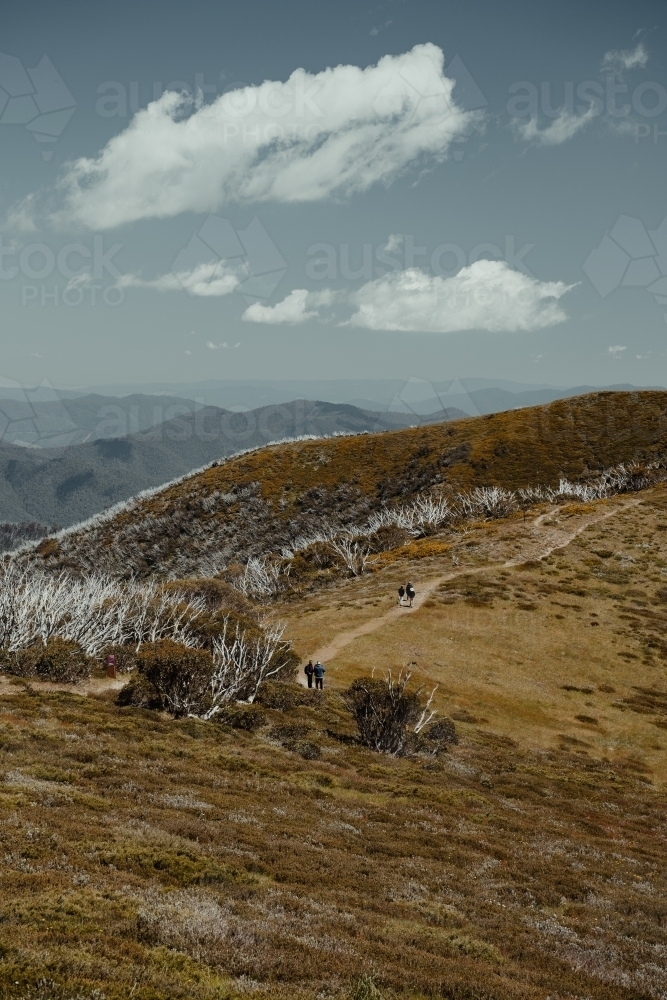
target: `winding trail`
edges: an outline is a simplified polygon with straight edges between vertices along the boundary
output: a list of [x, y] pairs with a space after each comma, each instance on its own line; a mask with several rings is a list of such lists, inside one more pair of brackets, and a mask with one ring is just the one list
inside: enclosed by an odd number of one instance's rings
[[[379, 616], [372, 618], [353, 629], [339, 633], [329, 642], [315, 651], [310, 658], [315, 662], [319, 659], [324, 663], [332, 660], [346, 647], [359, 638], [373, 632], [394, 621], [402, 615], [415, 613], [429, 596], [442, 584], [464, 575], [480, 574], [494, 570], [522, 565], [529, 561], [542, 560], [550, 555], [555, 551], [568, 545], [577, 537], [590, 527], [640, 504], [641, 499], [633, 499], [616, 505], [599, 516], [586, 520], [573, 531], [565, 532], [557, 526], [549, 525], [546, 534], [549, 543], [546, 548], [527, 557], [523, 555], [519, 558], [477, 567], [461, 567], [450, 572], [424, 582], [413, 603], [413, 607], [395, 605], [391, 610]], [[542, 529], [545, 519], [557, 512], [559, 508], [554, 508], [541, 514], [531, 522], [536, 529]], [[301, 673], [299, 679], [301, 684], [306, 685], [306, 680]]]

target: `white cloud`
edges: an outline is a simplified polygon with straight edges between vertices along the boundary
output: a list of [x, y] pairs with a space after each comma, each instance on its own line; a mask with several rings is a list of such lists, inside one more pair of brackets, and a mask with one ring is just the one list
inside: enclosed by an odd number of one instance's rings
[[224, 342], [216, 345], [213, 341], [207, 341], [206, 347], [211, 350], [224, 349], [234, 349], [240, 347], [240, 342], [234, 343], [236, 344], [230, 346], [228, 342]]
[[614, 357], [618, 359], [621, 353], [627, 350], [627, 346], [617, 345], [613, 346], [608, 346], [608, 353]]
[[20, 202], [8, 211], [5, 224], [8, 229], [24, 233], [28, 233], [36, 231], [35, 217], [37, 199], [35, 194], [29, 194]]
[[[256, 303], [247, 308], [242, 319], [259, 323], [297, 325], [314, 318], [323, 319], [319, 310], [333, 306], [336, 301], [345, 301], [355, 309], [351, 318], [338, 325], [355, 326], [373, 330], [414, 331], [445, 333], [478, 329], [499, 332], [539, 329], [565, 321], [568, 317], [557, 302], [572, 287], [560, 282], [542, 282], [509, 268], [505, 261], [479, 260], [452, 277], [445, 278], [429, 275], [417, 268], [391, 273], [365, 284], [357, 291], [347, 294], [326, 289], [316, 292], [296, 288], [281, 302], [271, 307]], [[333, 318], [330, 312], [326, 319], [332, 323]]]
[[260, 303], [253, 303], [245, 311], [241, 319], [245, 321], [268, 324], [280, 324], [297, 325], [318, 316], [318, 310], [322, 307], [331, 305], [336, 297], [335, 293], [328, 289], [317, 292], [309, 292], [305, 289], [294, 289], [285, 299], [273, 306], [266, 306]]
[[625, 71], [641, 68], [645, 68], [648, 62], [649, 55], [642, 41], [633, 50], [618, 50], [608, 51], [604, 56], [601, 63], [601, 71], [613, 72], [621, 74]]
[[122, 275], [116, 282], [117, 286], [122, 288], [129, 287], [149, 288], [159, 291], [185, 290], [198, 297], [221, 296], [233, 293], [247, 274], [241, 267], [230, 269], [226, 267], [224, 261], [216, 261], [199, 265], [190, 271], [171, 272], [152, 279], [144, 279], [137, 275], [130, 274]]
[[537, 117], [533, 117], [526, 121], [516, 118], [512, 120], [512, 126], [519, 134], [521, 138], [528, 142], [536, 142], [544, 146], [550, 146], [559, 145], [570, 139], [581, 130], [586, 127], [591, 120], [597, 116], [598, 112], [594, 104], [591, 104], [587, 111], [581, 114], [572, 113], [563, 107], [559, 113], [546, 128], [540, 130]]
[[386, 243], [383, 248], [384, 253], [389, 254], [395, 252], [403, 243], [404, 239], [403, 235], [397, 234], [391, 234], [388, 238]]
[[443, 333], [479, 329], [498, 332], [539, 329], [562, 322], [568, 318], [557, 301], [573, 287], [560, 282], [542, 282], [509, 268], [505, 261], [479, 260], [450, 278], [431, 276], [416, 268], [390, 273], [366, 284], [350, 297], [357, 310], [348, 322], [352, 325], [377, 330], [418, 331]]
[[456, 81], [445, 77], [443, 52], [429, 42], [401, 55], [388, 55], [369, 68], [341, 65], [313, 75], [297, 68], [286, 82], [270, 81], [223, 94], [211, 104], [196, 106], [185, 96], [169, 92], [136, 114], [128, 127], [109, 141], [96, 158], [81, 158], [69, 166], [60, 184], [65, 206], [50, 216], [54, 222], [105, 230], [140, 219], [169, 217], [185, 211], [212, 212], [233, 201], [308, 202], [365, 191], [377, 182], [388, 183], [413, 164], [444, 159], [452, 140], [467, 135], [482, 113], [459, 108], [451, 98]]

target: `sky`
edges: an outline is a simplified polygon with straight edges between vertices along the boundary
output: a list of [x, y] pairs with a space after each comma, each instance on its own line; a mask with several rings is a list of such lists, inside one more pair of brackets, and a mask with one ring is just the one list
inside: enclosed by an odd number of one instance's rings
[[469, 2], [294, 2], [144, 2], [47, 4], [27, 1], [4, 10], [0, 63], [0, 382], [63, 387], [213, 379], [490, 378], [530, 383], [667, 385], [667, 10], [662, 2]]

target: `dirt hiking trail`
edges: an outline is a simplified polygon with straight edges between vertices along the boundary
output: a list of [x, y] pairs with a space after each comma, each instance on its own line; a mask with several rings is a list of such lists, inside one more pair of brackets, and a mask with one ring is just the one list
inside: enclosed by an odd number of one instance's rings
[[[435, 590], [442, 584], [464, 575], [479, 574], [502, 568], [507, 568], [546, 558], [558, 549], [563, 548], [590, 527], [640, 504], [640, 498], [613, 505], [612, 509], [586, 520], [574, 530], [567, 531], [564, 526], [544, 523], [560, 509], [554, 508], [536, 517], [531, 523], [534, 533], [530, 552], [523, 551], [519, 558], [493, 563], [478, 567], [461, 567], [421, 583], [412, 607], [395, 605], [391, 610], [369, 620], [351, 630], [338, 633], [331, 641], [316, 650], [309, 658], [315, 662], [319, 660], [325, 664], [333, 659], [346, 647], [357, 639], [373, 632], [394, 621], [402, 615], [415, 613]], [[307, 679], [300, 674], [299, 681], [304, 687]]]

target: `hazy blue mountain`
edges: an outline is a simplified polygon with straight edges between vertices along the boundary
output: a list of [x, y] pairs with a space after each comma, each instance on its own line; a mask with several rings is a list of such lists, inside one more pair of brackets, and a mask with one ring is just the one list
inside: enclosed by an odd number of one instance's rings
[[12, 390], [12, 398], [0, 398], [0, 438], [3, 442], [32, 447], [48, 448], [61, 447], [102, 438], [116, 437], [138, 432], [187, 413], [193, 413], [202, 405], [178, 396], [157, 396], [142, 394], [133, 394], [121, 397], [105, 396], [97, 394], [58, 398], [59, 390], [50, 390], [49, 397], [38, 386], [38, 390]]
[[[451, 409], [421, 419], [410, 414], [369, 412], [344, 404], [296, 400], [286, 404], [270, 406], [242, 413], [235, 413], [213, 407], [184, 407], [181, 415], [130, 435], [91, 438], [88, 442], [61, 448], [29, 448], [0, 443], [0, 522], [39, 522], [64, 526], [77, 522], [144, 489], [162, 484], [221, 457], [288, 437], [396, 429], [424, 422], [430, 423], [465, 416], [461, 410]], [[96, 402], [108, 397], [87, 397], [83, 400], [97, 420]]]

